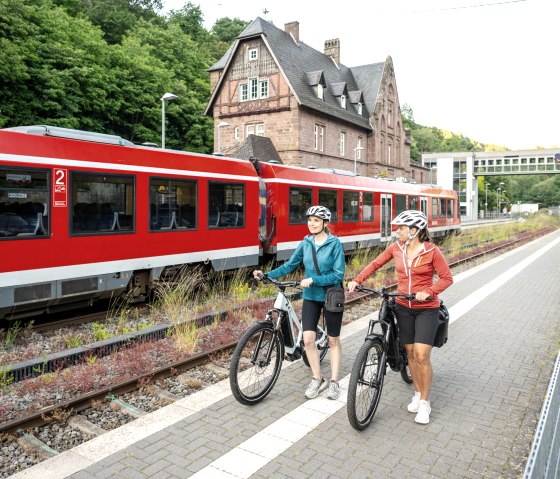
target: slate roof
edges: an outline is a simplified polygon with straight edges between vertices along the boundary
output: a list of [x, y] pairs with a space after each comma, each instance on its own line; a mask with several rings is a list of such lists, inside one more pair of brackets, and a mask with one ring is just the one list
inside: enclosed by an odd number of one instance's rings
[[[332, 59], [301, 41], [297, 45], [290, 34], [259, 17], [256, 18], [237, 38], [235, 43], [217, 63], [210, 67], [208, 71], [223, 70], [227, 69], [240, 43], [249, 38], [262, 37], [291, 87], [300, 105], [346, 121], [370, 131], [372, 130], [369, 120], [370, 115], [374, 111], [385, 62], [351, 68], [341, 64], [337, 66]], [[217, 92], [227, 75], [223, 74], [206, 109], [206, 114], [210, 114]], [[344, 86], [350, 99], [345, 110], [340, 106], [339, 96]], [[323, 101], [317, 97], [317, 84], [322, 81], [326, 84]], [[357, 102], [360, 98], [358, 92], [362, 92], [364, 101], [362, 116], [357, 114]]]
[[228, 153], [228, 156], [239, 159], [248, 160], [251, 158], [255, 158], [261, 161], [269, 162], [274, 160], [279, 163], [283, 163], [279, 155], [270, 138], [250, 134], [235, 150], [233, 153]]

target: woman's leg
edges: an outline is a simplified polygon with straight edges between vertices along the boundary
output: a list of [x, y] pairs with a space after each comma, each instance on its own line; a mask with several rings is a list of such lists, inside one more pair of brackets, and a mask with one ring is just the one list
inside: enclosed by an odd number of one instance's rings
[[315, 343], [316, 339], [316, 331], [303, 331], [303, 337], [305, 350], [312, 372], [313, 377], [316, 379], [321, 379], [322, 375], [320, 365], [320, 361], [319, 352]]
[[338, 382], [338, 379], [341, 361], [342, 353], [340, 337], [334, 337], [328, 336], [330, 352], [331, 375], [331, 379]]
[[430, 358], [432, 347], [431, 345], [420, 343], [415, 343], [413, 346], [413, 359], [411, 362], [409, 357], [410, 367], [416, 389], [421, 393], [421, 400], [429, 401], [429, 396], [432, 383], [433, 371]]

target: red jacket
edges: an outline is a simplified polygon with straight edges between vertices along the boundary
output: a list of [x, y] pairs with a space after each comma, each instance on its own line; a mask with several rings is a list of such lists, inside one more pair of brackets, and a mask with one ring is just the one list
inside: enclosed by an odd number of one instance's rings
[[[410, 308], [438, 308], [440, 304], [438, 295], [450, 286], [453, 282], [451, 272], [444, 257], [438, 247], [431, 242], [423, 242], [423, 248], [412, 261], [410, 267], [404, 243], [397, 242], [392, 244], [363, 270], [354, 281], [361, 284], [372, 274], [392, 259], [395, 258], [395, 266], [398, 278], [398, 285], [397, 292], [401, 293], [410, 294], [423, 291], [429, 293], [434, 299], [421, 302], [409, 301], [403, 298], [397, 298], [397, 303]], [[438, 274], [438, 279], [434, 282], [434, 273]]]

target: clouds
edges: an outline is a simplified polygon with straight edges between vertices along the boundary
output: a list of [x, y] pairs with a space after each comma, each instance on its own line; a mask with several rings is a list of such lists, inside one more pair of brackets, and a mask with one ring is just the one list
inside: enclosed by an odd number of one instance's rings
[[[297, 20], [300, 24], [300, 39], [321, 52], [326, 39], [339, 38], [341, 42], [341, 60], [347, 67], [383, 61], [389, 54], [393, 59], [401, 104], [410, 104], [418, 123], [460, 133], [480, 142], [507, 146], [513, 149], [560, 146], [560, 136], [557, 117], [560, 110], [560, 94], [557, 85], [560, 74], [560, 62], [557, 51], [558, 37], [553, 9], [555, 2], [544, 0], [379, 0], [373, 2], [350, 0], [335, 5], [297, 0], [268, 0], [260, 4], [246, 0], [222, 2], [201, 0], [191, 2], [200, 5], [205, 19], [205, 27], [210, 28], [217, 18], [228, 17], [252, 20], [259, 16], [282, 28], [285, 23]], [[181, 0], [166, 0], [165, 9], [179, 9], [185, 3]]]

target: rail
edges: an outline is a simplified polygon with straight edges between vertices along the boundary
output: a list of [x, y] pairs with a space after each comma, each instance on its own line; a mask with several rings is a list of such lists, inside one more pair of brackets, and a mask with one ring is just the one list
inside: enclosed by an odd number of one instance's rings
[[533, 441], [531, 450], [528, 459], [523, 478], [526, 479], [556, 479], [560, 473], [560, 352], [557, 356], [556, 361], [545, 398], [541, 411], [540, 418]]

